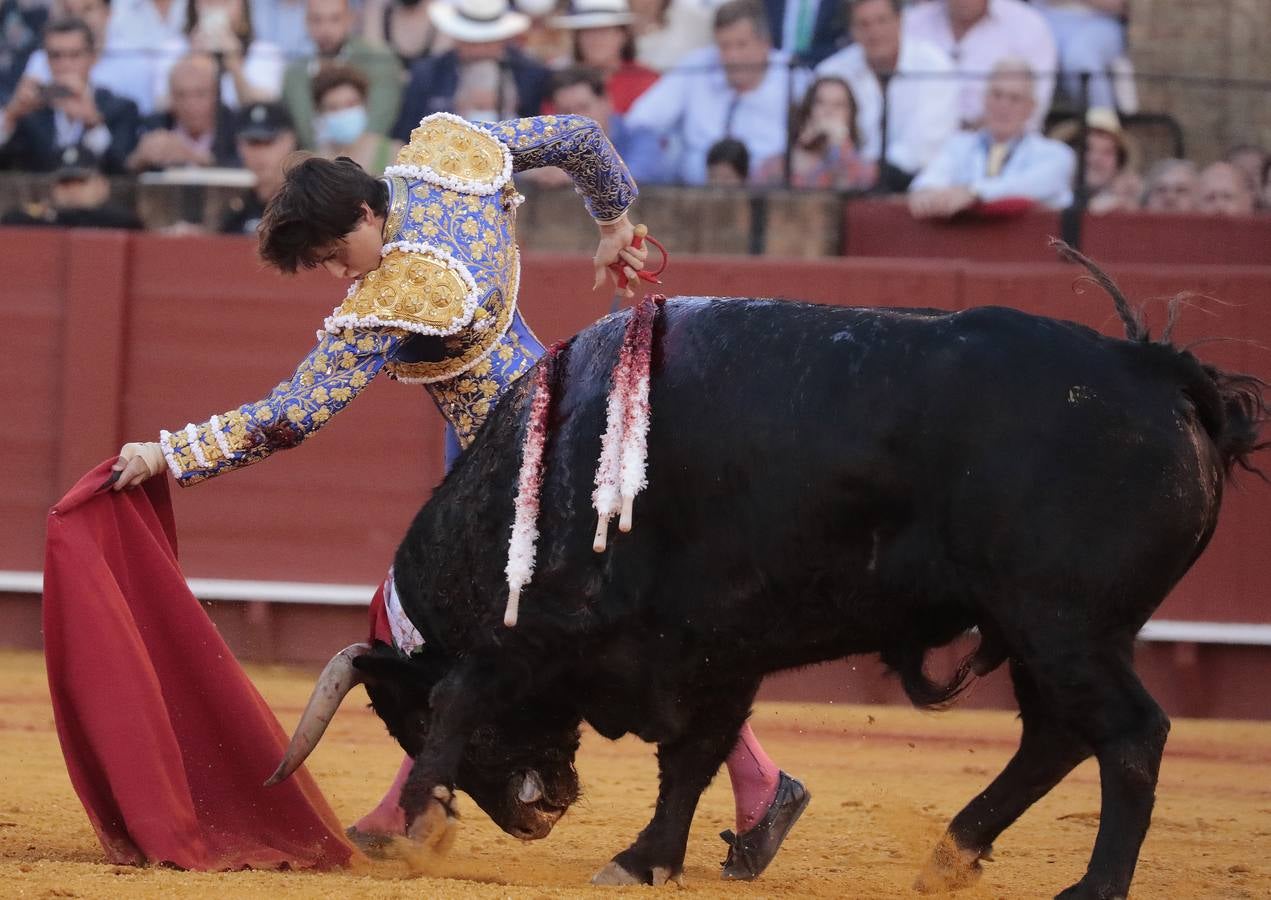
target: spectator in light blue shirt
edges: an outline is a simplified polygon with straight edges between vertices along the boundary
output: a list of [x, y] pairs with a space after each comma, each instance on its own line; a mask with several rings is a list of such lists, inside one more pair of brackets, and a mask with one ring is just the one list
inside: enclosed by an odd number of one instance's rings
[[959, 133], [950, 138], [910, 186], [909, 207], [917, 218], [948, 218], [979, 203], [1021, 197], [1050, 208], [1064, 208], [1072, 203], [1071, 188], [1077, 157], [1069, 146], [1030, 131], [1028, 123], [1035, 106], [1035, 76], [1027, 63], [1018, 59], [1006, 59], [996, 64], [989, 79], [985, 102], [985, 125], [980, 131]]
[[723, 138], [736, 138], [746, 145], [751, 159], [763, 159], [782, 154], [786, 147], [790, 101], [801, 97], [809, 79], [806, 70], [791, 71], [786, 55], [772, 49], [764, 8], [755, 0], [732, 0], [717, 9], [714, 22], [715, 47], [694, 51], [637, 99], [626, 116], [626, 126], [657, 133], [671, 152], [678, 154], [674, 170], [678, 181], [698, 185], [706, 183], [706, 155], [710, 148]]

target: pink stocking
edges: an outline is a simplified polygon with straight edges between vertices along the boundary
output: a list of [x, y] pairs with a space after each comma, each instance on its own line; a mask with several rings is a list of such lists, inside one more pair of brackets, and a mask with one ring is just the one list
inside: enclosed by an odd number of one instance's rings
[[734, 793], [737, 831], [742, 834], [754, 827], [762, 818], [775, 798], [779, 780], [779, 769], [764, 751], [747, 722], [740, 730], [737, 743], [726, 761]]
[[402, 789], [413, 766], [412, 757], [406, 756], [385, 795], [374, 808], [355, 823], [354, 827], [363, 832], [371, 833], [400, 835], [405, 833], [405, 824], [404, 813], [399, 804]]

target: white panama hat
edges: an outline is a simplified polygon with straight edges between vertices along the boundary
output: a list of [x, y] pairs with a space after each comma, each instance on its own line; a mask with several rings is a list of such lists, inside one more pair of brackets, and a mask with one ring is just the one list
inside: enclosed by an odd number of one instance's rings
[[530, 19], [522, 13], [514, 11], [507, 0], [437, 0], [428, 7], [430, 18], [441, 32], [456, 40], [471, 43], [482, 43], [506, 40], [522, 33], [529, 28]]
[[550, 26], [561, 29], [583, 29], [631, 25], [636, 19], [631, 12], [627, 0], [572, 0], [568, 14], [550, 19]]

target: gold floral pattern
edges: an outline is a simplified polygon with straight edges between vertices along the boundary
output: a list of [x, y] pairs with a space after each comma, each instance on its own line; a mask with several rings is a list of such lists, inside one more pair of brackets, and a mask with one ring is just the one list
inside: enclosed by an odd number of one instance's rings
[[563, 115], [512, 120], [489, 126], [491, 133], [512, 150], [514, 172], [545, 166], [558, 166], [570, 175], [591, 216], [600, 221], [609, 221], [622, 215], [636, 199], [638, 189], [625, 164], [597, 123], [583, 116]]
[[413, 252], [397, 249], [388, 253], [378, 267], [362, 277], [351, 294], [333, 315], [336, 322], [362, 325], [389, 324], [410, 330], [427, 329], [442, 333], [453, 333], [471, 320], [465, 308], [470, 291], [469, 285], [445, 260], [426, 252]]
[[499, 397], [532, 367], [543, 351], [542, 345], [529, 329], [518, 312], [514, 315], [513, 322], [488, 355], [458, 377], [428, 384], [427, 388], [442, 413], [455, 430], [461, 447], [466, 448], [490, 414]]
[[[369, 383], [409, 334], [401, 329], [362, 330], [350, 328], [337, 335], [323, 334], [318, 344], [300, 364], [290, 380], [278, 384], [266, 398], [215, 417], [219, 429], [214, 429], [212, 419], [195, 427], [195, 443], [207, 465], [201, 463], [185, 428], [163, 435], [165, 455], [178, 472], [180, 484], [193, 484], [232, 469], [244, 467], [271, 455], [274, 451], [299, 444], [329, 421]], [[222, 450], [223, 444], [232, 454], [227, 457]]]
[[448, 116], [428, 116], [411, 133], [409, 142], [400, 151], [396, 161], [398, 165], [426, 166], [443, 177], [458, 178], [478, 183], [493, 183], [504, 171], [506, 149], [486, 132], [475, 126]]

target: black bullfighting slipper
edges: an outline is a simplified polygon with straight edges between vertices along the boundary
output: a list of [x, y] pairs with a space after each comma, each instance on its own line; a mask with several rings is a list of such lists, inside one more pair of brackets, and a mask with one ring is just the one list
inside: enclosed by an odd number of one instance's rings
[[804, 811], [810, 800], [810, 793], [801, 782], [782, 771], [779, 775], [779, 783], [773, 801], [761, 821], [740, 836], [729, 830], [721, 832], [721, 838], [730, 845], [727, 858], [723, 864], [721, 878], [728, 880], [752, 880], [758, 877], [773, 860], [789, 831]]

